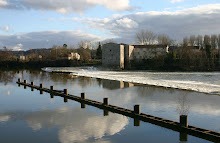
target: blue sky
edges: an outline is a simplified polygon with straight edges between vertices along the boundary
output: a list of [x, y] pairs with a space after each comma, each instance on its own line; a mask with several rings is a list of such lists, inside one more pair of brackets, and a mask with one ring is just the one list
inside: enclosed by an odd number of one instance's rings
[[218, 25], [220, 21], [220, 4], [219, 0], [135, 0], [62, 0], [64, 1], [56, 0], [47, 1], [45, 0], [0, 0], [0, 48], [6, 46], [11, 49], [16, 50], [36, 48], [50, 48], [53, 44], [60, 45], [64, 43], [76, 46], [78, 42], [82, 40], [93, 41], [99, 41], [107, 39], [115, 39], [115, 41], [122, 43], [135, 44], [135, 33], [141, 30], [150, 30], [158, 34], [167, 34], [174, 40], [178, 41], [185, 36], [188, 36], [192, 34], [198, 35], [211, 34], [220, 34], [220, 29]]

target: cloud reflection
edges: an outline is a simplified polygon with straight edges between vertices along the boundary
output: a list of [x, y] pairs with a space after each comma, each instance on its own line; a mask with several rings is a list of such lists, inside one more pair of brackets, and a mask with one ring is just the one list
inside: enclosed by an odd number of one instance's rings
[[110, 135], [110, 136], [115, 134], [119, 132], [125, 128], [125, 127], [129, 122], [128, 118], [124, 116], [116, 114], [109, 114], [109, 116], [105, 117], [96, 113], [92, 111], [87, 110], [83, 110], [79, 108], [75, 108], [63, 107], [52, 111], [46, 110], [48, 111], [43, 111], [32, 113], [26, 116], [25, 119], [30, 127], [34, 130], [36, 131], [41, 129], [42, 128], [52, 128], [57, 126], [59, 127], [59, 131], [58, 133], [59, 139], [62, 143], [79, 142], [84, 142], [89, 140], [94, 139], [99, 142], [109, 142], [103, 140], [102, 137]]
[[3, 115], [1, 116], [0, 117], [0, 122], [4, 122], [9, 121], [10, 117], [9, 115]]

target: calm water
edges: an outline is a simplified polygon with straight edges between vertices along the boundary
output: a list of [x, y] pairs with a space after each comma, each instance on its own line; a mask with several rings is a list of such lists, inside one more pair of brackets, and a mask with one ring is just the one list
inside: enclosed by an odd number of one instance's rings
[[[202, 93], [190, 91], [184, 91], [176, 89], [169, 89], [158, 87], [145, 86], [112, 80], [80, 77], [66, 74], [49, 73], [41, 71], [0, 71], [0, 142], [6, 143], [15, 142], [60, 142], [64, 143], [81, 142], [102, 142], [106, 143], [127, 142], [147, 142], [151, 143], [158, 142], [165, 142], [176, 143], [180, 142], [180, 133], [148, 123], [141, 122], [139, 127], [134, 126], [133, 119], [117, 114], [109, 112], [109, 116], [103, 116], [103, 110], [87, 105], [85, 109], [81, 109], [80, 103], [71, 100], [67, 103], [63, 103], [63, 98], [59, 97], [52, 99], [48, 93], [40, 94], [38, 90], [31, 91], [30, 87], [25, 90], [23, 86], [19, 87], [15, 82], [19, 78], [28, 80], [28, 82], [33, 81], [37, 85], [43, 83], [45, 87], [49, 88], [49, 86], [54, 85], [54, 88], [60, 90], [67, 88], [69, 93], [80, 96], [80, 93], [85, 92], [87, 98], [94, 100], [101, 101], [108, 96], [110, 104], [116, 105], [127, 108], [132, 109], [134, 104], [141, 104], [141, 112], [177, 121], [179, 120], [179, 114], [183, 113], [188, 114], [189, 124], [214, 131], [220, 132], [220, 126], [219, 122], [220, 114], [220, 98], [218, 95]], [[183, 142], [208, 142], [208, 141], [188, 135], [188, 140]], [[120, 73], [114, 75], [120, 75]]]

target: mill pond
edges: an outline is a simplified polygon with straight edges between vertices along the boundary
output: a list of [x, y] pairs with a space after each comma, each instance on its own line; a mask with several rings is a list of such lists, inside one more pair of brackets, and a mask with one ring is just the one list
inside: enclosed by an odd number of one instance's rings
[[179, 122], [179, 118], [180, 114], [188, 114], [188, 124], [220, 133], [220, 126], [219, 122], [220, 112], [220, 99], [219, 94], [220, 88], [220, 72], [208, 73], [182, 73], [172, 72], [174, 73], [150, 72], [142, 71], [136, 72], [102, 71], [92, 68], [46, 68], [41, 70], [0, 71], [0, 93], [0, 132], [1, 142], [60, 142], [64, 143], [81, 142], [175, 142], [211, 142], [204, 139], [189, 135], [182, 137], [181, 133], [149, 123], [140, 121], [140, 126], [134, 126], [134, 119], [120, 114], [109, 112], [108, 116], [103, 116], [103, 110], [89, 105], [82, 109], [80, 103], [69, 100], [66, 104], [61, 97], [50, 98], [50, 94], [45, 92], [42, 94], [37, 90], [31, 91], [31, 88], [24, 89], [23, 86], [19, 87], [16, 83], [17, 79], [28, 80], [29, 84], [32, 80], [36, 86], [43, 82], [44, 88], [49, 88], [52, 84], [56, 90], [68, 89], [68, 93], [79, 97], [81, 93], [86, 93], [86, 98], [102, 102], [104, 97], [109, 99], [109, 104], [133, 110], [133, 106], [137, 104], [141, 105], [141, 112]]

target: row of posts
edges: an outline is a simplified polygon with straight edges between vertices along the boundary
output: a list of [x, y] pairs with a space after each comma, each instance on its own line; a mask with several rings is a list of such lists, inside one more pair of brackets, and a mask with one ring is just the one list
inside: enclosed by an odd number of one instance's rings
[[[188, 119], [187, 115], [180, 115], [180, 125], [184, 127], [188, 127]], [[134, 113], [137, 114], [141, 114], [140, 105], [134, 105]], [[104, 98], [103, 100], [103, 104], [105, 105], [109, 105], [109, 101], [108, 98]], [[85, 93], [81, 93], [81, 99], [85, 100], [86, 99], [86, 95]], [[65, 95], [68, 95], [68, 91], [67, 89], [63, 89], [65, 90], [63, 91]], [[81, 104], [81, 108], [85, 108], [85, 102], [84, 104], [82, 100]], [[64, 102], [68, 102], [68, 97], [64, 97]], [[50, 86], [50, 90], [52, 91], [54, 90], [54, 86]], [[40, 88], [43, 88], [43, 84], [41, 82], [40, 84]], [[104, 112], [104, 115], [108, 115], [108, 114], [107, 110], [105, 110], [103, 111], [107, 113], [105, 114]], [[54, 99], [54, 95], [50, 94], [52, 99], [53, 97]], [[24, 80], [24, 83], [27, 84], [27, 80]], [[34, 82], [31, 82], [31, 85], [34, 86]], [[40, 90], [40, 94], [43, 94], [43, 91]], [[21, 82], [21, 80], [19, 77], [18, 82]], [[136, 124], [139, 124], [137, 123], [141, 121], [138, 120]], [[24, 86], [25, 88], [27, 87], [25, 86]], [[32, 89], [33, 91], [33, 88]]]

